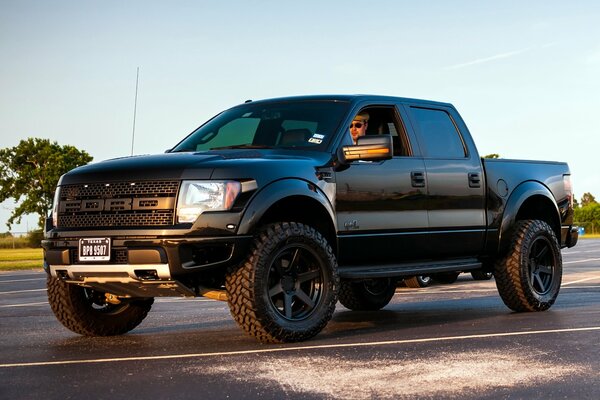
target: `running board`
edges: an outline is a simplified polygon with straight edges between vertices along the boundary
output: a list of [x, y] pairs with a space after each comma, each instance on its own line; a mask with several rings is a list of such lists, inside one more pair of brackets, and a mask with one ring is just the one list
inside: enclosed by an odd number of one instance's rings
[[429, 275], [437, 273], [450, 272], [460, 272], [476, 270], [482, 268], [482, 263], [476, 259], [468, 259], [464, 260], [458, 260], [451, 262], [446, 261], [440, 262], [411, 263], [403, 264], [367, 265], [344, 266], [338, 268], [340, 278], [345, 279], [365, 279], [395, 277], [402, 277], [422, 275]]

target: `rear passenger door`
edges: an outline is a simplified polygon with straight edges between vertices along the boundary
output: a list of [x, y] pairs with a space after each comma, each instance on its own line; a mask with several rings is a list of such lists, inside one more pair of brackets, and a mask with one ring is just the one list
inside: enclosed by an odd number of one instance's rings
[[[485, 235], [485, 185], [481, 161], [465, 125], [456, 111], [451, 107], [423, 105], [418, 104], [405, 104], [405, 108], [415, 132], [424, 158], [428, 187], [428, 222], [430, 233], [430, 244], [429, 255], [437, 258], [474, 256], [479, 254], [483, 248]], [[462, 136], [461, 131], [467, 133]]]

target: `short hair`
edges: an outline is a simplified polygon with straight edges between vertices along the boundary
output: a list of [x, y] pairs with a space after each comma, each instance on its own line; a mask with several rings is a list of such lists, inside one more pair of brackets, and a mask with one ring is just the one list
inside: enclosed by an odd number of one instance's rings
[[358, 121], [366, 123], [368, 123], [370, 117], [368, 113], [364, 112], [360, 112], [354, 117], [353, 121]]

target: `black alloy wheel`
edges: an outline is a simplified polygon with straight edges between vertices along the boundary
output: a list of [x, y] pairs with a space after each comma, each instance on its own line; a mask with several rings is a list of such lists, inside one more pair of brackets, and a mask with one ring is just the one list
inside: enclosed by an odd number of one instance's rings
[[286, 245], [274, 256], [269, 268], [268, 277], [269, 296], [270, 304], [280, 316], [290, 321], [302, 320], [311, 315], [323, 294], [323, 264], [313, 249], [304, 244], [296, 243]]
[[552, 287], [557, 263], [552, 251], [552, 245], [549, 239], [544, 236], [540, 236], [533, 241], [528, 257], [529, 261], [527, 266], [530, 283], [532, 288], [538, 295], [542, 296], [548, 294]]

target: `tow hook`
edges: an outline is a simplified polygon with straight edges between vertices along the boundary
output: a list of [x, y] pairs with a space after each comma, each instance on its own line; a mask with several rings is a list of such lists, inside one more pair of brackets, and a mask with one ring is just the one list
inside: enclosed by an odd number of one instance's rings
[[215, 300], [222, 301], [227, 301], [228, 298], [225, 290], [214, 289], [208, 288], [201, 286], [199, 286], [198, 289], [199, 294], [204, 297]]
[[105, 298], [108, 303], [113, 304], [120, 304], [121, 302], [121, 301], [118, 297], [113, 294], [109, 293], [105, 293]]

